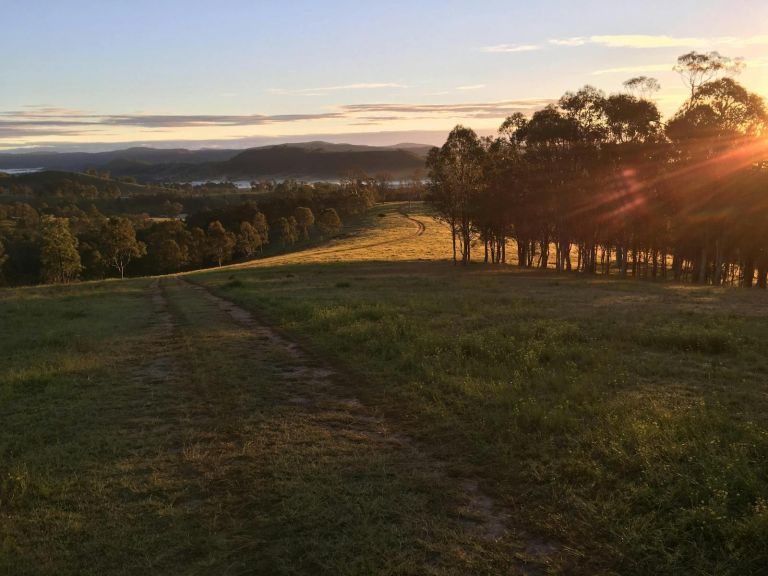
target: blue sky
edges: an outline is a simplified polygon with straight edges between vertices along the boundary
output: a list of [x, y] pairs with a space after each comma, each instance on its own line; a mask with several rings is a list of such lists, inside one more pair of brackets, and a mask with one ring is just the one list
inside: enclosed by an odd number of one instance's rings
[[380, 143], [403, 141], [438, 142], [458, 121], [487, 133], [512, 111], [531, 112], [570, 89], [590, 83], [609, 92], [621, 90], [621, 82], [638, 73], [656, 76], [664, 87], [657, 97], [660, 107], [669, 114], [681, 103], [685, 89], [670, 68], [679, 54], [691, 50], [717, 50], [728, 56], [743, 56], [749, 64], [741, 79], [752, 90], [768, 95], [768, 2], [758, 0], [647, 2], [593, 1], [447, 1], [233, 1], [119, 0], [95, 2], [0, 0], [3, 28], [0, 38], [0, 147], [53, 146], [63, 149], [97, 142], [99, 147], [115, 147], [123, 142], [170, 145], [239, 147], [257, 143], [322, 137], [329, 140]]

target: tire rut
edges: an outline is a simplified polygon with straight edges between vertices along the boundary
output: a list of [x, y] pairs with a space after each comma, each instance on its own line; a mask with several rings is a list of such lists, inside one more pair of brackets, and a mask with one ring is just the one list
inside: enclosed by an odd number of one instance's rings
[[[407, 463], [413, 470], [434, 478], [439, 483], [452, 486], [463, 502], [456, 512], [467, 535], [491, 542], [500, 542], [508, 539], [523, 544], [515, 547], [519, 562], [518, 569], [525, 574], [541, 574], [552, 556], [557, 553], [559, 547], [530, 536], [514, 526], [513, 516], [483, 490], [478, 479], [457, 477], [450, 469], [450, 463], [432, 456], [423, 446], [350, 394], [348, 388], [343, 385], [344, 375], [304, 348], [265, 323], [249, 311], [218, 295], [201, 285], [179, 276], [176, 281], [213, 305], [233, 322], [249, 330], [264, 347], [280, 349], [289, 360], [278, 367], [278, 375], [285, 387], [287, 402], [313, 412], [330, 434], [353, 434], [380, 445], [382, 449], [405, 450]], [[247, 353], [259, 354], [258, 348]]]

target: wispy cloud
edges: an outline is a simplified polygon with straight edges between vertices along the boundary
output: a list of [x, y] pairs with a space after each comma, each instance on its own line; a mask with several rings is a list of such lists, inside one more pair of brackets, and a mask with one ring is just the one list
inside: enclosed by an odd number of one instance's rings
[[409, 87], [405, 84], [390, 82], [380, 82], [376, 83], [359, 83], [340, 85], [311, 88], [290, 89], [274, 88], [267, 90], [271, 93], [276, 94], [286, 94], [309, 95], [315, 96], [322, 95], [333, 92], [369, 90], [388, 89], [403, 89]]
[[584, 36], [556, 39], [550, 39], [549, 44], [557, 46], [569, 46], [598, 45], [613, 48], [635, 48], [639, 49], [656, 48], [686, 48], [707, 47], [768, 45], [768, 35], [757, 35], [745, 37], [727, 36], [703, 37], [682, 37], [662, 35], [631, 34], [633, 35], [604, 35]]
[[484, 84], [477, 84], [473, 85], [469, 85], [457, 86], [454, 90], [461, 91], [470, 91], [479, 90], [484, 88], [487, 86]]
[[[625, 74], [656, 72], [673, 72], [673, 67], [668, 63], [660, 63], [658, 64], [650, 64], [611, 68], [595, 70], [591, 73], [592, 75]], [[768, 66], [768, 58], [745, 59], [743, 62], [748, 68], [760, 68]]]
[[349, 113], [388, 113], [451, 114], [456, 115], [491, 112], [503, 115], [506, 111], [534, 110], [544, 107], [554, 100], [543, 98], [533, 98], [531, 99], [523, 99], [493, 102], [441, 104], [393, 104], [389, 103], [367, 104], [354, 104], [342, 106], [342, 110]]
[[342, 118], [344, 114], [340, 112], [330, 112], [313, 114], [251, 115], [160, 115], [146, 114], [98, 115], [72, 110], [63, 111], [59, 109], [49, 108], [45, 109], [0, 112], [0, 138], [6, 138], [10, 136], [69, 135], [84, 134], [107, 127], [131, 127], [149, 130], [210, 127], [215, 126], [229, 127], [242, 126], [251, 126]]
[[526, 52], [535, 51], [541, 49], [542, 46], [530, 44], [499, 44], [497, 45], [486, 46], [481, 48], [482, 52], [495, 53], [507, 53]]
[[625, 74], [629, 74], [651, 72], [667, 72], [672, 71], [672, 66], [668, 62], [663, 64], [652, 64], [621, 67], [611, 68], [596, 70], [591, 73], [593, 75], [599, 75], [616, 74], [620, 73]]
[[390, 120], [414, 119], [414, 115], [419, 118], [458, 119], [501, 119], [517, 112], [529, 114], [554, 102], [552, 99], [538, 98], [491, 102], [440, 104], [392, 104], [388, 103], [372, 104], [358, 104], [342, 106], [342, 111], [350, 115], [390, 114]]
[[[342, 105], [330, 111], [314, 113], [265, 115], [259, 114], [226, 115], [214, 114], [197, 114], [193, 115], [136, 113], [128, 114], [96, 114], [84, 111], [47, 107], [26, 108], [21, 110], [0, 111], [0, 140], [25, 138], [39, 140], [43, 138], [60, 138], [64, 136], [79, 136], [95, 138], [105, 135], [116, 129], [122, 129], [131, 133], [164, 131], [168, 132], [190, 130], [189, 134], [200, 133], [195, 129], [253, 127], [286, 124], [312, 123], [330, 120], [349, 125], [358, 125], [362, 122], [387, 126], [399, 121], [434, 120], [453, 122], [465, 119], [501, 119], [515, 112], [530, 113], [551, 103], [551, 99], [533, 98], [493, 102], [463, 102], [447, 104], [403, 104], [383, 103]], [[456, 88], [466, 91], [481, 89], [482, 85], [470, 85]]]

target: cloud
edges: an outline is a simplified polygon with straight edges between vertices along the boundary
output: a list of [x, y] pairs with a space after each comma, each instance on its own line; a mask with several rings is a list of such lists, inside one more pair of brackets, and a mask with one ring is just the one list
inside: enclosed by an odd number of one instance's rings
[[527, 44], [519, 45], [521, 44], [499, 44], [497, 45], [486, 46], [481, 48], [482, 52], [495, 53], [506, 53], [527, 52], [539, 50], [541, 47], [537, 45]]
[[573, 38], [561, 39], [550, 39], [548, 42], [553, 45], [560, 46], [582, 46], [588, 42], [588, 38], [580, 37], [571, 37]]
[[[593, 75], [603, 75], [620, 73], [625, 74], [652, 72], [669, 72], [673, 71], [673, 67], [667, 62], [662, 64], [651, 64], [611, 68], [596, 70], [591, 73]], [[768, 65], [768, 58], [758, 58], [756, 59], [747, 59], [743, 61], [747, 68], [760, 68]]]
[[668, 62], [663, 64], [652, 64], [632, 66], [611, 68], [596, 70], [591, 73], [593, 75], [601, 75], [621, 73], [624, 74], [629, 74], [649, 72], [670, 72], [673, 68]]
[[127, 126], [153, 129], [160, 128], [182, 128], [216, 126], [253, 126], [278, 123], [294, 122], [340, 118], [342, 114], [338, 112], [331, 112], [311, 114], [252, 115], [159, 115], [145, 114], [99, 115], [70, 111], [62, 116], [54, 109], [32, 113], [21, 111], [12, 111], [0, 112], [0, 128], [51, 129], [63, 127], [79, 127], [85, 129], [103, 126]]
[[343, 111], [351, 114], [359, 113], [370, 114], [374, 113], [417, 114], [429, 114], [453, 116], [468, 116], [474, 114], [485, 114], [492, 113], [499, 117], [519, 111], [526, 111], [530, 112], [544, 107], [556, 100], [541, 98], [515, 100], [480, 103], [428, 104], [392, 104], [388, 103], [370, 104], [357, 104], [341, 106]]
[[384, 83], [358, 83], [314, 88], [292, 89], [272, 88], [267, 91], [276, 94], [292, 94], [312, 96], [320, 96], [330, 92], [364, 90], [373, 90], [390, 88], [401, 89], [407, 88], [409, 86], [399, 83], [388, 82]]
[[468, 91], [479, 90], [484, 88], [487, 86], [484, 84], [478, 84], [474, 85], [470, 85], [458, 86], [454, 90], [461, 91]]
[[[369, 123], [395, 126], [398, 122], [437, 121], [447, 124], [470, 119], [502, 119], [516, 112], [529, 114], [553, 102], [550, 98], [533, 98], [491, 102], [462, 102], [446, 104], [371, 103], [341, 105], [330, 111], [299, 114], [247, 114], [237, 115], [215, 114], [157, 114], [143, 113], [121, 114], [95, 114], [89, 112], [48, 107], [8, 111], [0, 111], [0, 140], [7, 148], [9, 140], [29, 142], [74, 137], [95, 141], [118, 132], [135, 136], [142, 133], [173, 132], [192, 138], [203, 135], [199, 129], [224, 128], [232, 127], [231, 136], [241, 135], [248, 127], [313, 124], [319, 121], [333, 120], [338, 124], [351, 126]], [[458, 87], [458, 89], [468, 91], [480, 89], [481, 85]], [[219, 130], [224, 138], [227, 131]]]
[[549, 44], [557, 46], [566, 46], [570, 47], [588, 45], [597, 45], [612, 48], [634, 48], [638, 49], [659, 48], [685, 48], [731, 46], [745, 46], [768, 45], [768, 35], [758, 35], [745, 37], [727, 36], [705, 37], [680, 37], [665, 35], [630, 34], [632, 35], [598, 35], [557, 39], [550, 39]]

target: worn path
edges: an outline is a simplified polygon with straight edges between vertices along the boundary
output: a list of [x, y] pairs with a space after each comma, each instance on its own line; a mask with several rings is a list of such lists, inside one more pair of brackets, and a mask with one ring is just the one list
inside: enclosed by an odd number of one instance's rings
[[445, 462], [436, 459], [373, 408], [363, 405], [345, 383], [348, 379], [320, 359], [260, 321], [248, 311], [183, 278], [166, 278], [150, 287], [155, 313], [152, 348], [133, 376], [158, 391], [155, 424], [165, 430], [165, 448], [153, 467], [177, 488], [176, 503], [203, 528], [212, 550], [197, 549], [196, 567], [232, 573], [339, 574], [453, 574], [474, 573], [535, 574], [544, 572], [543, 556], [550, 551], [513, 529], [514, 521], [481, 489], [477, 479], [454, 477]]

